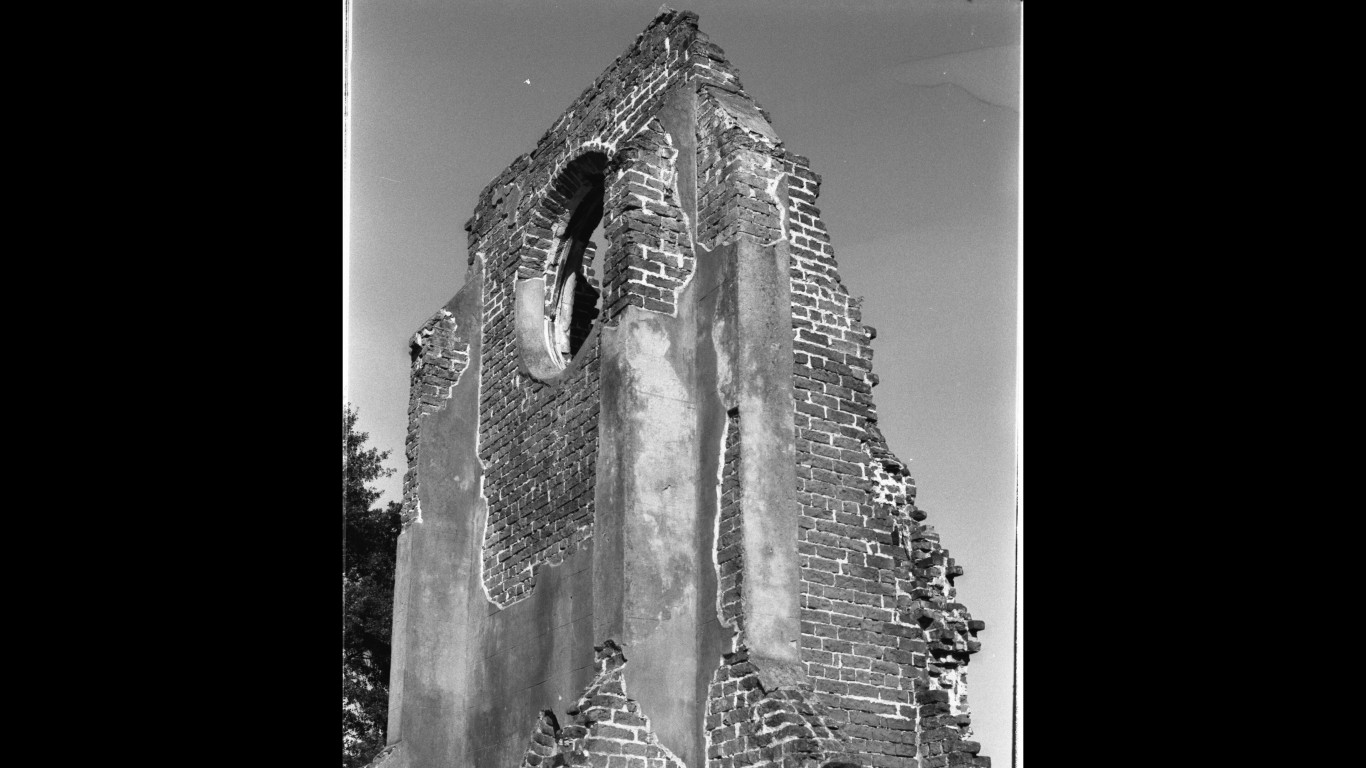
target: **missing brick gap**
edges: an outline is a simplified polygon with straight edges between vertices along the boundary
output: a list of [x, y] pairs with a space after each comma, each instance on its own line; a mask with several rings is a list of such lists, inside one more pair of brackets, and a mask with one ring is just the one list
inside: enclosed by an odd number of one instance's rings
[[716, 508], [713, 521], [713, 534], [711, 554], [716, 586], [715, 607], [718, 620], [722, 626], [731, 626], [724, 616], [722, 597], [723, 593], [719, 560], [720, 538], [720, 529], [723, 507], [723, 491], [725, 464], [725, 448], [730, 429], [729, 413], [721, 431], [718, 455], [716, 483]]

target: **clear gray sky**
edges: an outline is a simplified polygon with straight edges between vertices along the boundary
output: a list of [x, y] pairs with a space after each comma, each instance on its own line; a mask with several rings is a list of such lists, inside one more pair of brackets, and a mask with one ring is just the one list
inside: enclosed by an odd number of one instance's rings
[[[1021, 3], [1016, 0], [750, 0], [670, 0], [673, 8], [698, 12], [701, 29], [728, 54], [748, 92], [771, 113], [778, 136], [825, 178], [818, 203], [832, 237], [843, 280], [853, 295], [864, 295], [864, 320], [878, 329], [874, 357], [880, 425], [893, 451], [910, 463], [923, 509], [966, 574], [957, 580], [960, 600], [988, 626], [967, 673], [976, 738], [999, 766], [1010, 762], [1015, 510], [1014, 449], [1019, 197]], [[400, 498], [408, 386], [408, 339], [463, 283], [467, 255], [463, 227], [482, 188], [519, 154], [529, 151], [552, 122], [655, 16], [660, 0], [353, 0], [349, 327], [344, 398], [359, 407], [358, 425], [378, 448], [393, 450], [382, 502]]]

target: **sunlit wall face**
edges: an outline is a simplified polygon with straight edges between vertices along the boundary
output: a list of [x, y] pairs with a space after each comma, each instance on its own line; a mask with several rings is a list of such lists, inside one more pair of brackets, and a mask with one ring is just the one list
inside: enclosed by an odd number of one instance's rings
[[[968, 569], [957, 582], [960, 597], [987, 626], [968, 672], [968, 690], [982, 752], [1000, 761], [1009, 756], [1014, 548], [1014, 415], [1021, 5], [1015, 2], [719, 2], [677, 3], [700, 14], [700, 27], [728, 53], [750, 94], [770, 112], [778, 135], [824, 177], [819, 207], [831, 233], [843, 280], [852, 294], [864, 296], [864, 321], [878, 329], [874, 358], [880, 426], [894, 452], [910, 462], [922, 505], [955, 558]], [[542, 132], [635, 37], [659, 8], [657, 2], [536, 3], [499, 0], [360, 1], [353, 7], [350, 354], [349, 399], [359, 407], [358, 429], [369, 432], [374, 446], [393, 450], [389, 464], [400, 471], [381, 486], [385, 501], [400, 499], [408, 387], [407, 339], [463, 283], [467, 255], [464, 225], [483, 186], [514, 158], [534, 147]]]

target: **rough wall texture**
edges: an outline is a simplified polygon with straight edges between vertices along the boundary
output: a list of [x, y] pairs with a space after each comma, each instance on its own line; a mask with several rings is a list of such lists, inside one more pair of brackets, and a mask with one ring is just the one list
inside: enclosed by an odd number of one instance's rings
[[889, 451], [879, 430], [871, 393], [876, 380], [871, 371], [873, 329], [862, 324], [858, 304], [840, 282], [829, 237], [814, 205], [821, 181], [803, 158], [792, 156], [784, 166], [788, 177], [788, 240], [792, 254], [794, 358], [803, 589], [803, 656], [819, 702], [826, 704], [849, 744], [868, 765], [902, 765], [898, 758], [919, 757], [919, 766], [988, 764], [987, 758], [974, 758], [979, 746], [964, 739], [969, 721], [960, 698], [961, 667], [978, 645], [966, 637], [981, 629], [952, 598], [951, 578], [958, 574], [926, 527], [916, 522], [926, 516], [914, 506], [915, 486], [903, 464]]
[[620, 647], [609, 639], [596, 649], [599, 672], [575, 705], [566, 710], [573, 724], [561, 729], [552, 710], [544, 711], [533, 733], [523, 764], [526, 768], [542, 766], [640, 766], [644, 768], [684, 768], [683, 763], [659, 743], [636, 701], [627, 696], [623, 672], [627, 662]]
[[469, 343], [460, 337], [455, 320], [449, 310], [442, 309], [429, 319], [413, 337], [409, 345], [412, 362], [410, 374], [409, 426], [405, 446], [405, 455], [408, 467], [404, 479], [402, 514], [405, 526], [420, 518], [420, 507], [416, 491], [419, 423], [420, 418], [436, 412], [444, 406], [468, 361]]
[[743, 556], [740, 521], [741, 506], [740, 471], [740, 425], [738, 409], [727, 416], [722, 463], [721, 490], [715, 537], [715, 566], [717, 573], [717, 608], [721, 623], [736, 631], [742, 618], [741, 597], [741, 580], [743, 576]]
[[[631, 46], [576, 100], [535, 146], [487, 185], [468, 224], [470, 281], [415, 335], [404, 531], [399, 541], [388, 766], [712, 768], [990, 765], [970, 736], [964, 669], [982, 628], [956, 600], [952, 579], [962, 574], [915, 505], [915, 484], [877, 429], [871, 344], [875, 334], [838, 276], [831, 240], [816, 206], [821, 180], [805, 158], [787, 151], [723, 52], [698, 30], [696, 14], [663, 9]], [[603, 242], [589, 241], [600, 218]]]
[[676, 18], [653, 26], [575, 101], [530, 153], [519, 158], [484, 190], [475, 214], [468, 222], [470, 260], [483, 259], [487, 270], [481, 400], [480, 456], [485, 465], [490, 514], [485, 543], [484, 583], [491, 599], [503, 606], [524, 597], [532, 587], [535, 569], [592, 535], [598, 393], [596, 347], [588, 349], [563, 376], [548, 382], [529, 375], [514, 332], [515, 282], [526, 280], [554, 281], [572, 202], [588, 176], [608, 176], [604, 232], [609, 241], [603, 279], [605, 316], [610, 324], [628, 305], [672, 314], [677, 288], [693, 268], [690, 244], [679, 242], [683, 226], [673, 187], [672, 152], [652, 115], [664, 93], [686, 76], [686, 39], [693, 28]]

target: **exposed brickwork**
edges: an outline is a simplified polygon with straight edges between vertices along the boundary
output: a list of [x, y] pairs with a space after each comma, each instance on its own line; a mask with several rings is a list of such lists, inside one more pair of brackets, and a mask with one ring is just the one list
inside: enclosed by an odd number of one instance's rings
[[[489, 598], [500, 605], [507, 605], [530, 593], [537, 566], [559, 562], [591, 535], [597, 448], [598, 398], [598, 348], [596, 337], [588, 342], [575, 366], [558, 386], [550, 386], [518, 371], [510, 305], [493, 310], [485, 325], [481, 387], [480, 457], [485, 467], [484, 491], [490, 508], [484, 538], [483, 579]], [[488, 288], [496, 302], [512, 303], [497, 288]], [[510, 291], [510, 279], [503, 280], [504, 289]]]
[[427, 321], [411, 339], [410, 397], [408, 411], [408, 428], [405, 443], [406, 470], [403, 484], [402, 519], [405, 526], [421, 518], [421, 513], [417, 493], [417, 473], [418, 431], [420, 419], [436, 412], [442, 408], [468, 363], [469, 343], [460, 337], [451, 313], [443, 309]]
[[721, 48], [710, 41], [710, 37], [704, 32], [698, 31], [693, 38], [689, 50], [689, 62], [692, 68], [691, 76], [699, 86], [708, 85], [739, 93], [744, 92], [738, 76], [738, 72], [730, 63], [725, 53]]
[[699, 241], [711, 248], [745, 235], [759, 242], [773, 242], [782, 237], [781, 211], [776, 192], [782, 162], [773, 156], [779, 151], [774, 144], [740, 126], [734, 113], [723, 104], [710, 87], [699, 91], [698, 110], [698, 195]]
[[608, 190], [606, 235], [612, 245], [605, 271], [608, 276], [604, 321], [611, 325], [624, 308], [632, 305], [663, 314], [675, 315], [678, 293], [694, 271], [695, 257], [678, 198], [676, 160], [678, 153], [658, 120], [652, 119], [617, 156], [618, 169]]
[[921, 719], [920, 751], [923, 757], [922, 766], [937, 766], [939, 756], [945, 757], [948, 765], [989, 765], [989, 758], [975, 756], [981, 745], [969, 740], [971, 732], [966, 691], [966, 667], [969, 655], [981, 649], [975, 634], [986, 627], [984, 622], [972, 619], [964, 606], [957, 602], [953, 579], [963, 571], [940, 544], [938, 535], [931, 527], [912, 522], [908, 536], [913, 554], [912, 572], [916, 588], [912, 590], [910, 616], [921, 625], [929, 645], [928, 680], [917, 681], [918, 714]]
[[[736, 408], [726, 414], [712, 551], [717, 619], [730, 634], [707, 638], [721, 658], [702, 660], [688, 709], [667, 710], [660, 718], [690, 717], [683, 755], [705, 745], [705, 768], [760, 766], [807, 768], [990, 766], [971, 739], [964, 670], [982, 627], [957, 601], [953, 581], [961, 572], [915, 505], [916, 485], [878, 430], [872, 367], [874, 329], [862, 323], [859, 301], [841, 283], [829, 233], [816, 206], [821, 181], [806, 158], [785, 151], [764, 110], [747, 94], [723, 52], [696, 29], [696, 15], [665, 10], [564, 113], [528, 154], [519, 157], [484, 189], [467, 227], [471, 272], [482, 280], [477, 448], [488, 515], [482, 537], [480, 581], [489, 600], [504, 609], [532, 594], [538, 569], [560, 561], [594, 536], [603, 343], [631, 306], [686, 340], [692, 316], [679, 312], [697, 267], [696, 244], [716, 253], [790, 254], [793, 432], [796, 459], [795, 522], [800, 583], [800, 624], [781, 611], [766, 615], [800, 630], [800, 663], [777, 662], [755, 630], [752, 655], [746, 641], [744, 492], [741, 467], [746, 451], [775, 443], [771, 418], [745, 442]], [[528, 739], [524, 767], [689, 768], [657, 741], [645, 712], [626, 694], [623, 650], [610, 639], [596, 649], [597, 674], [561, 727], [553, 710], [542, 710]], [[443, 310], [416, 335], [404, 500], [405, 519], [417, 519], [418, 424], [440, 409], [468, 363], [469, 340]], [[759, 284], [732, 265], [710, 264], [741, 287]], [[712, 401], [722, 388], [696, 400], [699, 418], [719, 418]], [[695, 103], [695, 135], [678, 134], [678, 120]], [[734, 322], [739, 310], [716, 300], [717, 323]], [[713, 599], [707, 591], [685, 592], [701, 582], [680, 578], [687, 601]], [[696, 221], [687, 221], [682, 190], [695, 190]], [[600, 209], [604, 242], [585, 242]], [[718, 246], [741, 240], [769, 247], [717, 251]], [[678, 365], [682, 386], [703, 386], [687, 377], [692, 358]], [[678, 738], [681, 720], [661, 719], [670, 739]], [[601, 275], [589, 268], [596, 250], [603, 257]], [[628, 557], [600, 547], [593, 557]], [[681, 520], [698, 510], [667, 508]]]
[[682, 762], [658, 742], [635, 700], [628, 697], [624, 679], [624, 669], [627, 662], [620, 647], [610, 639], [595, 647], [598, 666], [598, 674], [574, 707], [567, 710], [574, 723], [556, 731], [553, 713], [543, 712], [533, 732], [522, 768], [540, 768], [548, 766], [590, 766], [594, 768], [686, 768]]
[[591, 337], [557, 384], [542, 383], [522, 368], [515, 328], [515, 288], [517, 279], [545, 279], [549, 288], [557, 275], [555, 260], [560, 250], [551, 239], [562, 234], [573, 209], [572, 203], [605, 167], [600, 155], [587, 154], [559, 171], [549, 191], [534, 202], [532, 221], [522, 236], [522, 248], [513, 249], [509, 241], [495, 240], [486, 243], [481, 383], [480, 458], [485, 467], [484, 491], [490, 508], [484, 536], [483, 581], [490, 600], [505, 606], [529, 594], [537, 566], [559, 562], [591, 534], [598, 411], [598, 345]]
[[489, 505], [483, 568], [484, 586], [491, 601], [506, 606], [530, 594], [538, 567], [557, 561], [592, 536], [598, 404], [598, 352], [596, 340], [590, 340], [558, 382], [538, 381], [521, 366], [514, 330], [516, 280], [540, 279], [553, 282], [564, 228], [584, 185], [602, 177], [606, 209], [603, 288], [604, 318], [610, 322], [626, 305], [671, 315], [678, 290], [692, 272], [693, 258], [678, 206], [673, 149], [653, 116], [669, 88], [682, 82], [689, 71], [689, 47], [696, 32], [696, 14], [669, 11], [661, 14], [549, 129], [532, 152], [518, 158], [484, 190], [467, 226], [471, 265], [479, 261], [485, 270], [481, 381], [480, 457], [486, 469], [484, 486]]
[[741, 438], [739, 410], [731, 410], [727, 418], [715, 542], [715, 564], [717, 569], [718, 615], [723, 625], [733, 627], [732, 650], [724, 654], [709, 686], [706, 725], [707, 761], [708, 768], [735, 768], [739, 766], [768, 765], [804, 768], [831, 765], [828, 759], [841, 753], [841, 747], [810, 700], [810, 689], [765, 690], [744, 643], [744, 619], [742, 609], [743, 554], [740, 525], [741, 506], [740, 487]]
[[723, 625], [739, 630], [742, 619], [741, 604], [743, 552], [740, 525], [740, 426], [738, 410], [733, 410], [728, 415], [724, 445], [721, 479], [720, 507], [716, 525], [714, 553], [717, 576], [717, 603], [718, 617]]
[[533, 731], [522, 765], [526, 768], [537, 768], [542, 766], [566, 765], [564, 758], [557, 759], [559, 747], [558, 741], [561, 731], [552, 710], [543, 710]]
[[564, 233], [563, 228], [578, 202], [595, 183], [600, 183], [607, 166], [607, 155], [592, 149], [591, 143], [584, 153], [578, 154], [553, 176], [553, 183], [546, 187], [539, 199], [532, 202], [529, 218], [530, 224], [525, 230], [517, 264], [517, 277], [524, 279], [539, 277], [547, 281], [555, 280], [562, 255], [557, 246]]
[[[785, 238], [791, 254], [794, 350], [794, 397], [802, 586], [802, 656], [813, 689], [811, 707], [824, 713], [835, 736], [816, 718], [786, 752], [766, 742], [759, 696], [725, 688], [730, 681], [749, 679], [738, 600], [744, 570], [735, 538], [739, 528], [738, 486], [727, 484], [738, 458], [738, 422], [733, 413], [728, 427], [717, 532], [718, 608], [722, 621], [737, 628], [733, 647], [713, 680], [709, 704], [709, 759], [712, 765], [803, 763], [846, 752], [859, 764], [875, 766], [932, 765], [950, 757], [958, 764], [989, 765], [969, 741], [961, 665], [976, 647], [969, 618], [949, 610], [947, 576], [930, 555], [913, 565], [909, 547], [929, 545], [913, 503], [915, 488], [903, 463], [890, 452], [879, 430], [872, 398], [872, 328], [862, 325], [859, 305], [840, 281], [829, 236], [815, 206], [820, 181], [805, 158], [785, 152], [767, 124], [767, 114], [744, 93], [723, 55], [707, 46], [708, 71], [719, 87], [700, 87], [698, 105], [698, 239], [710, 247], [741, 238], [764, 244]], [[801, 698], [809, 692], [799, 687], [774, 694]], [[818, 735], [834, 739], [822, 751]], [[750, 684], [762, 693], [757, 677]]]
[[737, 768], [741, 766], [781, 766], [785, 768], [833, 768], [846, 764], [836, 758], [844, 754], [843, 746], [826, 724], [818, 705], [813, 703], [810, 690], [806, 688], [765, 690], [744, 646], [725, 655], [711, 682], [706, 723], [708, 768]]
[[658, 17], [583, 93], [543, 136], [534, 151], [518, 158], [482, 192], [474, 214], [466, 224], [472, 261], [500, 225], [511, 230], [519, 227], [524, 216], [559, 173], [574, 157], [592, 150], [611, 156], [657, 112], [660, 98], [690, 72], [688, 48], [697, 32], [697, 14], [671, 11]]
[[920, 768], [942, 765], [989, 765], [989, 759], [975, 756], [977, 745], [962, 740], [970, 733], [961, 666], [978, 645], [965, 636], [982, 628], [957, 607], [948, 612], [953, 566], [918, 522], [925, 514], [914, 507], [915, 487], [903, 463], [890, 452], [879, 430], [871, 392], [877, 378], [871, 373], [873, 328], [863, 324], [858, 300], [851, 297], [839, 279], [831, 241], [815, 205], [821, 179], [800, 156], [788, 155], [785, 165], [793, 299], [795, 424], [797, 432], [799, 498], [802, 506], [803, 656], [818, 699], [860, 760], [874, 766], [897, 766], [918, 755]]

